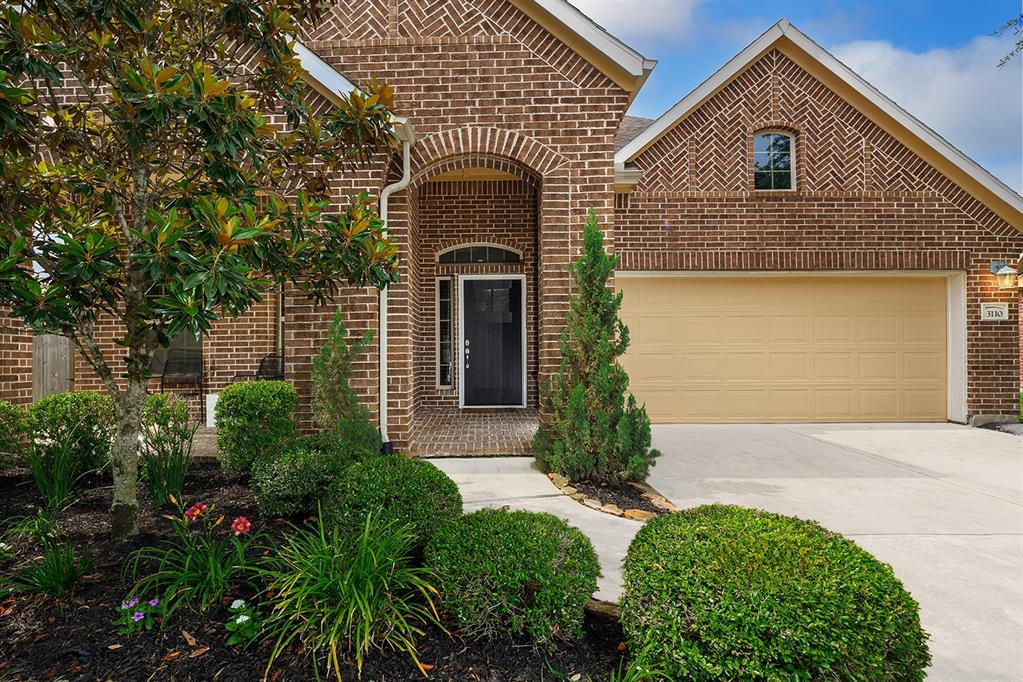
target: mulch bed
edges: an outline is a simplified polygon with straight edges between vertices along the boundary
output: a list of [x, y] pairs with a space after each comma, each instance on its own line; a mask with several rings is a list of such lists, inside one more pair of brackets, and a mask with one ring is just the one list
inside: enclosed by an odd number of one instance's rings
[[[131, 551], [171, 536], [169, 525], [140, 488], [142, 533], [131, 541], [114, 543], [107, 538], [106, 514], [110, 498], [109, 478], [96, 477], [78, 484], [75, 503], [61, 515], [60, 528], [78, 548], [89, 547], [93, 557], [93, 571], [81, 582], [73, 596], [63, 599], [17, 594], [0, 601], [0, 680], [193, 680], [256, 681], [263, 677], [267, 656], [266, 647], [246, 650], [228, 647], [223, 625], [228, 619], [227, 604], [239, 594], [229, 595], [220, 606], [203, 615], [181, 607], [164, 628], [124, 638], [113, 624], [118, 607], [134, 582], [122, 572]], [[533, 682], [551, 680], [607, 680], [621, 661], [622, 632], [617, 623], [600, 615], [588, 615], [585, 639], [548, 653], [506, 637], [491, 641], [467, 641], [458, 634], [431, 628], [419, 641], [420, 659], [431, 667], [428, 679], [455, 682]], [[214, 464], [193, 464], [186, 487], [186, 500], [216, 504], [218, 513], [247, 516], [256, 528], [261, 527], [253, 494], [239, 477], [225, 475]], [[29, 477], [19, 470], [0, 471], [0, 521], [32, 513], [39, 500]], [[425, 679], [405, 654], [387, 652], [371, 654], [365, 661], [361, 680], [382, 682]], [[267, 678], [273, 681], [314, 679], [309, 659], [296, 649], [280, 657]], [[26, 544], [14, 547], [16, 560], [2, 567], [6, 575], [37, 556], [39, 550]], [[345, 680], [359, 679], [354, 667], [342, 674]], [[283, 532], [280, 523], [267, 529], [275, 536]]]
[[638, 509], [656, 514], [664, 514], [668, 512], [655, 506], [634, 487], [627, 483], [616, 485], [586, 481], [572, 481], [571, 486], [587, 497], [599, 499], [604, 505], [611, 504], [623, 509]]

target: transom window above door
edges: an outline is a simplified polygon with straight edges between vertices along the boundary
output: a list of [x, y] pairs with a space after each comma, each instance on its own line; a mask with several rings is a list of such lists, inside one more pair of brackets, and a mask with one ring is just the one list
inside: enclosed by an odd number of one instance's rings
[[791, 190], [795, 188], [794, 137], [789, 133], [782, 131], [763, 131], [755, 134], [753, 149], [754, 175], [754, 190]]
[[519, 251], [497, 245], [485, 244], [470, 244], [451, 248], [438, 254], [438, 264], [497, 263], [521, 263], [521, 255]]

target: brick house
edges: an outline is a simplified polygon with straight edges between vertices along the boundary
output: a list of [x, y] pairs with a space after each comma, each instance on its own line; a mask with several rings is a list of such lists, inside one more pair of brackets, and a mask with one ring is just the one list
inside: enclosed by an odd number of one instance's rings
[[[628, 117], [625, 111], [655, 65], [590, 21], [565, 0], [354, 0], [305, 35], [300, 53], [309, 74], [310, 96], [324, 102], [372, 77], [395, 86], [404, 150], [336, 183], [338, 196], [365, 189], [379, 196], [390, 234], [401, 247], [401, 281], [387, 290], [347, 290], [341, 300], [352, 333], [373, 329], [379, 341], [358, 366], [356, 383], [392, 446], [417, 452], [522, 452], [535, 425], [539, 383], [558, 366], [558, 341], [571, 285], [567, 266], [578, 250], [586, 211], [595, 208], [620, 263], [615, 285], [625, 293], [624, 312], [634, 344], [626, 359], [634, 391], [656, 421], [970, 421], [1015, 414], [1021, 381], [1019, 294], [997, 286], [991, 263], [1014, 262], [1023, 250], [1023, 199], [782, 20], [655, 121]], [[285, 375], [308, 398], [311, 367], [333, 312], [283, 291], [238, 320], [223, 321], [201, 345], [204, 393], [214, 395], [240, 372], [253, 372], [263, 356], [282, 355]], [[31, 400], [31, 338], [19, 329], [1, 327], [2, 399]], [[76, 390], [100, 387], [79, 360], [73, 371]]]

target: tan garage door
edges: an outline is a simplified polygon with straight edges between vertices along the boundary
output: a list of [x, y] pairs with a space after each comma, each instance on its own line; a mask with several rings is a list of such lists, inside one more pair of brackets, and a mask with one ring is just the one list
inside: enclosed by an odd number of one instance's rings
[[655, 422], [909, 421], [942, 421], [946, 419], [946, 282], [941, 277], [656, 277], [619, 275], [615, 282], [624, 295], [622, 317], [631, 330], [631, 347], [622, 361], [631, 376], [631, 389]]

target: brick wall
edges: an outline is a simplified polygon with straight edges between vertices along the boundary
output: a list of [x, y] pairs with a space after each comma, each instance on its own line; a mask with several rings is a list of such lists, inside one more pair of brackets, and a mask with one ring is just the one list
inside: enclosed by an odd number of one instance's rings
[[[1023, 236], [778, 51], [771, 51], [691, 114], [634, 161], [645, 173], [634, 193], [616, 198], [615, 236], [624, 270], [957, 270], [967, 273], [968, 337], [968, 414], [1014, 414], [1020, 377], [1018, 296], [997, 290], [989, 271], [990, 260], [1009, 258], [1023, 250]], [[795, 133], [798, 190], [791, 192], [754, 192], [752, 188], [752, 136], [759, 129], [781, 127]], [[1006, 301], [1011, 307], [1011, 321], [979, 323], [979, 302]]]
[[0, 399], [19, 405], [28, 405], [32, 400], [33, 381], [32, 374], [33, 341], [31, 333], [26, 330], [18, 320], [10, 318], [7, 314], [8, 309], [0, 308]]

